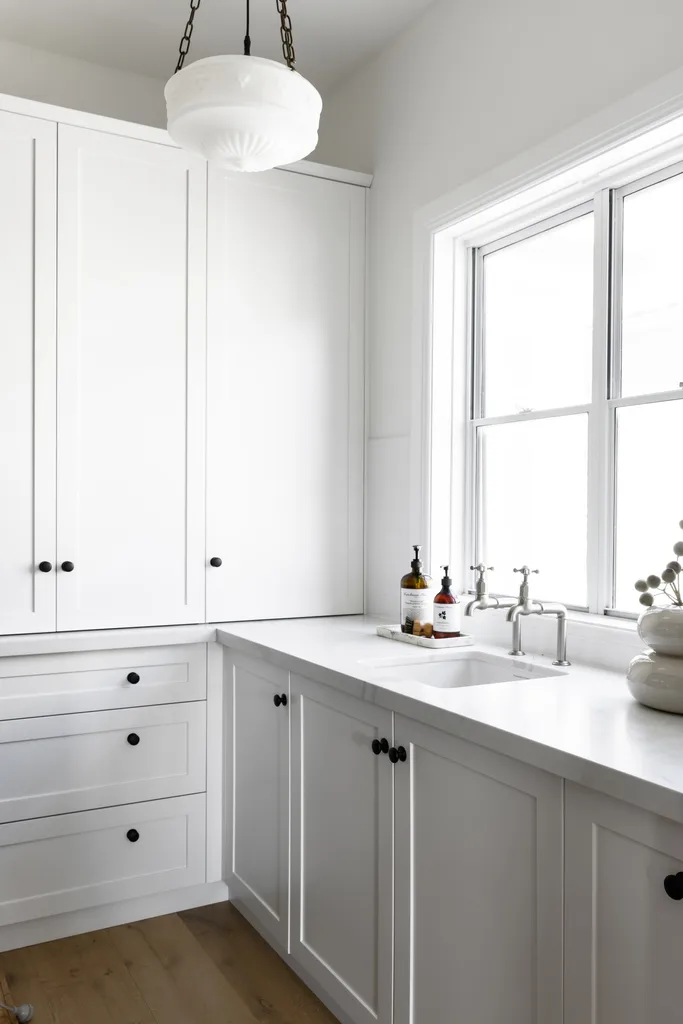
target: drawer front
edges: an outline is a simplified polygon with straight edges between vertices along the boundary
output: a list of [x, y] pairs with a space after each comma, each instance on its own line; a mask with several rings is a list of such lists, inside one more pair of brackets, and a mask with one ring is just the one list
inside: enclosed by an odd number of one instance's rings
[[203, 883], [205, 879], [205, 798], [201, 794], [147, 803], [0, 825], [0, 926]]
[[206, 702], [180, 704], [0, 722], [0, 822], [4, 822], [201, 792], [206, 789]]
[[185, 645], [46, 655], [0, 658], [0, 720], [73, 713], [206, 699], [206, 644]]

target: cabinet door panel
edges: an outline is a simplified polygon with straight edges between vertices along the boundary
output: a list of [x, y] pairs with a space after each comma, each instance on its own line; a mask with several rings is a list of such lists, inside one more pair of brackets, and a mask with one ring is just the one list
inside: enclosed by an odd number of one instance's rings
[[233, 655], [227, 665], [229, 741], [231, 754], [229, 768], [231, 807], [227, 847], [229, 860], [227, 868], [231, 897], [238, 906], [242, 905], [282, 950], [287, 951], [289, 942], [289, 703], [275, 706], [274, 697], [289, 696], [289, 673], [256, 659]]
[[392, 714], [293, 674], [292, 679], [292, 955], [354, 1022], [391, 1021], [392, 764], [386, 754], [374, 755], [371, 741], [385, 737], [391, 742]]
[[[223, 558], [223, 567], [207, 570], [207, 609], [209, 621], [356, 613], [362, 609], [363, 345], [365, 193], [361, 188], [284, 171], [245, 176], [209, 167], [208, 410], [208, 461], [207, 554]], [[252, 571], [236, 576], [232, 564], [236, 551]]]
[[562, 813], [561, 780], [430, 728], [396, 716], [395, 739], [407, 748], [407, 762], [395, 766], [396, 843], [395, 848], [396, 946], [395, 979], [395, 1024], [431, 1024], [435, 1021], [475, 1021], [479, 1024], [560, 1024], [562, 1012]]
[[681, 1018], [680, 978], [683, 973], [683, 903], [670, 899], [664, 888], [664, 879], [683, 870], [683, 826], [567, 782], [566, 807], [566, 911], [565, 1024], [644, 1024], [678, 1024]]
[[55, 573], [38, 571], [40, 561], [55, 562], [55, 428], [56, 124], [38, 119], [0, 111], [0, 309], [2, 317], [2, 334], [0, 342], [0, 475], [2, 490], [0, 505], [0, 633], [22, 633], [54, 630], [55, 626]]
[[176, 148], [62, 125], [59, 130], [58, 507], [58, 560], [74, 562], [73, 572], [58, 571], [58, 628], [63, 630], [201, 621], [204, 617], [204, 529], [205, 209], [205, 165]]

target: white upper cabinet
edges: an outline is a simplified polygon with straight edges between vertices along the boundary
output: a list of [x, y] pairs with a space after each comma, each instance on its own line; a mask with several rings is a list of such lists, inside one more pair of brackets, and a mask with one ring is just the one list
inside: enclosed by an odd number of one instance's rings
[[[204, 620], [204, 465], [206, 164], [173, 147], [96, 131], [59, 125], [58, 364], [57, 625], [61, 630], [191, 622]], [[231, 443], [225, 445], [228, 466]]]
[[[207, 616], [210, 621], [353, 613], [363, 610], [362, 578], [363, 384], [365, 189], [286, 171], [243, 176], [209, 167]], [[211, 568], [210, 559], [222, 559], [221, 567]]]
[[2, 317], [0, 351], [0, 633], [22, 633], [55, 629], [55, 363], [56, 125], [39, 119], [0, 111], [0, 309]]

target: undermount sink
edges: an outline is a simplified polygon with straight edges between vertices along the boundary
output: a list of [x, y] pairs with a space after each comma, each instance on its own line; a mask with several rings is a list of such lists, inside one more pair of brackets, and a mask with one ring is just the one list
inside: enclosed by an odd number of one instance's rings
[[378, 681], [384, 679], [405, 682], [417, 682], [439, 688], [455, 688], [558, 676], [563, 673], [527, 662], [476, 651], [468, 650], [452, 653], [438, 658], [426, 656], [422, 658], [395, 658], [374, 662], [372, 674]]

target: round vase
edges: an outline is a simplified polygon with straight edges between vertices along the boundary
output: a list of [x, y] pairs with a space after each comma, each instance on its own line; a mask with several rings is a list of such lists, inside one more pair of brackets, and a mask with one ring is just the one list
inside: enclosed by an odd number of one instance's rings
[[683, 658], [683, 606], [670, 606], [668, 607], [655, 607], [647, 609], [640, 617], [638, 623], [638, 632], [642, 640], [650, 647], [659, 654]]
[[683, 659], [660, 654], [652, 651], [646, 651], [634, 657], [629, 666], [627, 678], [629, 688], [636, 701], [655, 709], [679, 714], [683, 714]]

